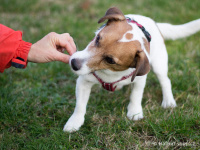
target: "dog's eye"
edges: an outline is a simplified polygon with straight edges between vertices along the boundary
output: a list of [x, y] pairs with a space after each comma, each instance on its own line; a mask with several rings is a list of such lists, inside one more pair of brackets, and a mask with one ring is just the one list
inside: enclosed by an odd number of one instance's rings
[[100, 44], [99, 45], [100, 35], [97, 35], [95, 43], [95, 45], [98, 47]]
[[105, 61], [110, 64], [115, 64], [115, 62], [113, 58], [107, 56], [106, 58], [105, 56]]

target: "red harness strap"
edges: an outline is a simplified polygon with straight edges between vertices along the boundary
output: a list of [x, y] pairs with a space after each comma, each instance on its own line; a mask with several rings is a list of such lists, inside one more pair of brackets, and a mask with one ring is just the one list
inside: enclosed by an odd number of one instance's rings
[[103, 88], [109, 91], [110, 91], [114, 92], [117, 86], [114, 86], [114, 84], [126, 79], [130, 77], [134, 74], [135, 70], [131, 73], [131, 74], [127, 76], [123, 76], [122, 78], [116, 81], [111, 83], [107, 83], [105, 82], [94, 73], [96, 72], [93, 72], [93, 74], [102, 85]]

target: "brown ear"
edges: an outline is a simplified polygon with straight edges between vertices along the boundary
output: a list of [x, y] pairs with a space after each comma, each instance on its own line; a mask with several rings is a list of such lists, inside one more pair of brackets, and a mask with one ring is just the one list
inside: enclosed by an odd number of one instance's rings
[[143, 51], [138, 51], [135, 57], [135, 59], [132, 65], [132, 67], [136, 67], [136, 69], [131, 79], [131, 82], [134, 80], [135, 76], [141, 76], [147, 74], [150, 70], [150, 66], [149, 61], [146, 55]]
[[106, 13], [105, 16], [99, 19], [98, 23], [101, 23], [108, 19], [110, 22], [110, 20], [114, 20], [118, 21], [118, 20], [122, 21], [126, 19], [124, 15], [118, 8], [114, 7], [110, 8], [109, 8]]

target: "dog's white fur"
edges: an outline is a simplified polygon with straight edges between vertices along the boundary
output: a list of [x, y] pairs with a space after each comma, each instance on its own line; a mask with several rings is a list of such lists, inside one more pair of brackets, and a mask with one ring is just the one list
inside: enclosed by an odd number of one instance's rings
[[[156, 23], [150, 18], [138, 15], [126, 15], [126, 16], [135, 20], [139, 23], [142, 24], [151, 35], [152, 39], [150, 45], [150, 55], [146, 50], [142, 38], [145, 38], [144, 33], [140, 30], [136, 24], [128, 23], [132, 26], [133, 30], [127, 32], [134, 35], [132, 39], [126, 39], [124, 34], [122, 39], [118, 42], [127, 42], [137, 40], [139, 41], [149, 61], [154, 72], [157, 76], [162, 88], [163, 100], [161, 106], [164, 108], [172, 107], [176, 107], [176, 103], [173, 96], [172, 91], [170, 79], [169, 79], [167, 74], [168, 70], [168, 57], [164, 39], [170, 39], [174, 40], [180, 38], [188, 36], [195, 33], [200, 30], [200, 19], [181, 25], [173, 25], [165, 23]], [[74, 112], [64, 127], [64, 131], [70, 132], [77, 131], [83, 125], [84, 121], [84, 117], [86, 113], [86, 106], [88, 101], [92, 86], [95, 84], [99, 84], [98, 80], [91, 74], [92, 69], [87, 66], [87, 62], [91, 57], [91, 53], [88, 49], [90, 42], [87, 47], [82, 51], [77, 52], [72, 55], [71, 59], [83, 59], [84, 61], [80, 70], [74, 72], [79, 75], [77, 80], [76, 91], [76, 106]], [[143, 113], [141, 104], [145, 85], [146, 81], [147, 75], [142, 76], [136, 76], [133, 82], [131, 82], [131, 78], [122, 81], [115, 84], [119, 88], [129, 84], [134, 84], [130, 97], [130, 102], [128, 108], [127, 117], [132, 120], [138, 120], [143, 118]], [[130, 68], [124, 71], [112, 71], [108, 69], [100, 70], [96, 71], [96, 74], [105, 82], [114, 82], [118, 80], [123, 76], [130, 74], [136, 68]], [[101, 29], [95, 33], [97, 34], [103, 29]], [[69, 64], [71, 65], [71, 60]]]

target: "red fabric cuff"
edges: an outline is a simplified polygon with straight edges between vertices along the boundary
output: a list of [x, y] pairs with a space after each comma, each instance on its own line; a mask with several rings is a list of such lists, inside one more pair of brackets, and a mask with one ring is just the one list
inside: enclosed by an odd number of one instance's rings
[[21, 39], [20, 44], [17, 50], [16, 49], [16, 53], [11, 62], [12, 66], [18, 68], [26, 68], [28, 62], [27, 61], [28, 54], [31, 46], [32, 44], [33, 43], [26, 42], [22, 40]]

